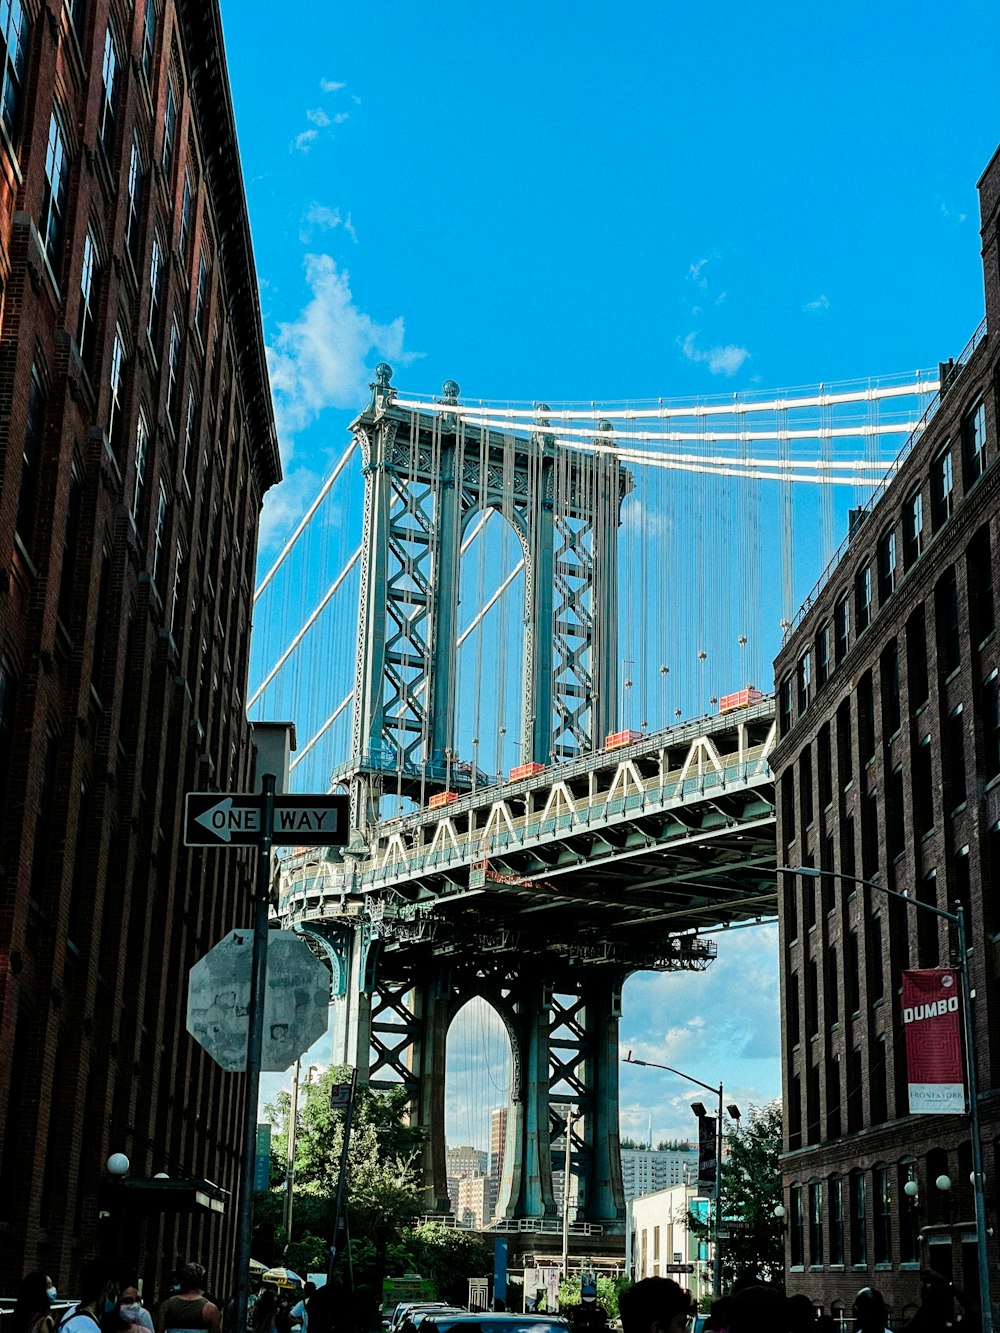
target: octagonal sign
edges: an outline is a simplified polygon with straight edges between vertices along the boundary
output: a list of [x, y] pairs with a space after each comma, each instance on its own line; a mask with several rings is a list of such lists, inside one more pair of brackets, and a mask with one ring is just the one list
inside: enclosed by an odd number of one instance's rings
[[[261, 1069], [268, 1072], [284, 1072], [327, 1031], [330, 994], [330, 972], [301, 938], [287, 931], [269, 931], [268, 957]], [[190, 970], [186, 1028], [225, 1071], [245, 1072], [246, 1066], [253, 930], [235, 929], [216, 945]]]

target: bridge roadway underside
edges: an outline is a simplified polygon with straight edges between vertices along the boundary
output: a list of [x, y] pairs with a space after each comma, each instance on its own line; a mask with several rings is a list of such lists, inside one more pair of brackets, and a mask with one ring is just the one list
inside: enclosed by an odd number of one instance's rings
[[572, 1220], [600, 1235], [620, 1235], [625, 1223], [618, 1135], [618, 1025], [623, 981], [634, 970], [702, 969], [711, 962], [717, 945], [702, 932], [772, 916], [775, 908], [774, 788], [767, 758], [774, 740], [773, 709], [768, 700], [733, 717], [705, 718], [540, 772], [524, 780], [466, 794], [451, 804], [375, 825], [363, 858], [347, 855], [339, 862], [304, 852], [282, 862], [278, 908], [284, 924], [311, 937], [330, 959], [334, 974], [334, 1059], [356, 1065], [372, 1086], [402, 1085], [409, 1093], [413, 1121], [426, 1129], [423, 1169], [425, 1211], [448, 1212], [444, 1127], [444, 1076], [449, 1025], [464, 1004], [477, 995], [491, 1003], [507, 1029], [513, 1058], [497, 1215], [512, 1222], [549, 1226], [558, 1215], [552, 1177], [565, 1157], [566, 1104], [575, 1106], [571, 1162], [579, 1193]]
[[707, 718], [641, 738], [631, 745], [556, 766], [528, 779], [465, 795], [451, 805], [378, 825], [370, 861], [360, 869], [358, 888], [371, 900], [369, 911], [383, 923], [385, 964], [397, 953], [407, 960], [425, 943], [438, 953], [463, 952], [474, 942], [490, 950], [553, 953], [656, 967], [655, 956], [677, 950], [677, 935], [771, 916], [775, 909], [774, 789], [767, 758], [773, 739], [773, 709], [769, 701], [734, 717]]

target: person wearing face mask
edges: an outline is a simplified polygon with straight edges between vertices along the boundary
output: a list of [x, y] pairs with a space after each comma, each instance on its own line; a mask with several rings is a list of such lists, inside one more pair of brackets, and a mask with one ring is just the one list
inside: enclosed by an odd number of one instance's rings
[[29, 1272], [22, 1280], [15, 1307], [11, 1314], [9, 1327], [12, 1333], [53, 1333], [56, 1322], [52, 1315], [51, 1306], [57, 1295], [56, 1287], [49, 1276], [40, 1271]]
[[119, 1312], [125, 1323], [145, 1330], [149, 1333], [154, 1333], [154, 1327], [152, 1318], [147, 1310], [143, 1306], [136, 1287], [132, 1284], [123, 1288], [119, 1302]]
[[95, 1328], [100, 1329], [102, 1319], [107, 1312], [116, 1310], [118, 1293], [117, 1284], [106, 1263], [101, 1260], [89, 1260], [82, 1265], [79, 1283], [81, 1298], [79, 1303], [65, 1313], [58, 1326], [59, 1333], [95, 1333]]

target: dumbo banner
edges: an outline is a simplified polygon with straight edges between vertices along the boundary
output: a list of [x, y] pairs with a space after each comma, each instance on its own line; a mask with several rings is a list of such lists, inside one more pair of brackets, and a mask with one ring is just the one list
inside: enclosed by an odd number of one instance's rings
[[961, 1034], [959, 979], [954, 969], [904, 970], [902, 993], [903, 1019], [906, 1041], [909, 1096], [910, 1114], [964, 1114], [966, 1109]]

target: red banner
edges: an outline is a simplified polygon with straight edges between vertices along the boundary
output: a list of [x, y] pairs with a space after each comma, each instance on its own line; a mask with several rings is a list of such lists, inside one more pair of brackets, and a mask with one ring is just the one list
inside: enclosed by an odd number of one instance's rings
[[903, 971], [902, 1000], [909, 1087], [909, 1110], [911, 1114], [964, 1114], [966, 1109], [961, 1033], [959, 976], [955, 969], [924, 969]]

